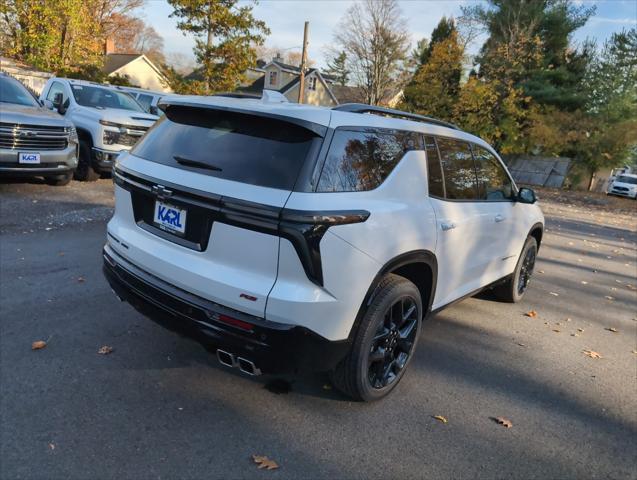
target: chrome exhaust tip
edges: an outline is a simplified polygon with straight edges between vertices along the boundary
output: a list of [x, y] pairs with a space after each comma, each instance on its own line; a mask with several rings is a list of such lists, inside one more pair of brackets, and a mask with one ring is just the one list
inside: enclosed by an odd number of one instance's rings
[[232, 368], [237, 366], [234, 355], [228, 352], [218, 349], [216, 352], [217, 358], [220, 363], [228, 367]]
[[261, 375], [261, 372], [252, 361], [245, 359], [241, 357], [237, 357], [237, 364], [239, 369], [244, 373], [252, 376], [256, 376]]

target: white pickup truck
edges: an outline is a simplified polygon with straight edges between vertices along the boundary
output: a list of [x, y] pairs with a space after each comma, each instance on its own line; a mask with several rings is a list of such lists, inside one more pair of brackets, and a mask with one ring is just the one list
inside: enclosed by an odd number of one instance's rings
[[96, 83], [73, 79], [53, 77], [49, 80], [43, 89], [40, 100], [51, 109], [56, 110], [70, 120], [76, 127], [80, 143], [79, 161], [75, 174], [76, 180], [91, 181], [97, 180], [102, 175], [110, 173], [113, 163], [122, 150], [130, 150], [159, 117], [146, 112], [132, 96], [113, 87]]

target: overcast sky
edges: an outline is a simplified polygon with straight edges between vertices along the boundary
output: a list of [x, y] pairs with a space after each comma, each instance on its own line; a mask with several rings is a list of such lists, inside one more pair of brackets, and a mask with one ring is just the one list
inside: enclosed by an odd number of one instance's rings
[[[261, 0], [254, 9], [254, 16], [265, 21], [272, 32], [266, 41], [266, 46], [274, 46], [284, 49], [294, 49], [302, 44], [303, 27], [304, 21], [310, 21], [309, 48], [309, 57], [316, 61], [319, 66], [324, 66], [326, 49], [331, 45], [334, 31], [348, 7], [354, 2], [350, 0]], [[580, 1], [577, 4], [596, 5], [597, 11], [587, 24], [576, 32], [574, 39], [579, 42], [588, 37], [595, 38], [600, 44], [613, 32], [637, 25], [637, 0]], [[401, 0], [399, 4], [406, 19], [413, 44], [420, 38], [427, 37], [443, 15], [458, 17], [462, 5], [467, 5], [480, 0]], [[193, 38], [182, 34], [176, 27], [176, 20], [168, 17], [172, 11], [166, 0], [149, 0], [141, 13], [147, 23], [153, 26], [164, 38], [166, 53], [178, 52], [192, 56]], [[481, 46], [476, 43], [471, 50], [476, 51]]]

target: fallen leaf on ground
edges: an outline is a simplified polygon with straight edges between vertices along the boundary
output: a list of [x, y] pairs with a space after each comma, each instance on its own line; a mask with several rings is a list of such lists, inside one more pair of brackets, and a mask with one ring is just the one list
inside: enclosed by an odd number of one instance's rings
[[608, 300], [612, 300], [610, 301], [614, 300], [614, 297], [610, 296], [606, 296], [604, 297]]
[[511, 421], [503, 417], [492, 417], [493, 420], [499, 424], [507, 428], [511, 428], [513, 425]]
[[571, 336], [577, 337], [580, 336], [576, 333], [572, 333]]
[[618, 331], [615, 327], [607, 327], [609, 328], [605, 328], [605, 330], [615, 333], [619, 332]]
[[554, 292], [550, 292], [549, 291], [550, 295], [555, 296], [559, 296], [559, 294]]
[[254, 462], [259, 465], [258, 468], [261, 469], [266, 468], [264, 469], [271, 470], [279, 468], [278, 464], [274, 461], [270, 459], [266, 456], [262, 456], [254, 455], [252, 457]]
[[97, 353], [99, 354], [106, 355], [112, 353], [113, 349], [112, 347], [105, 345], [101, 347], [100, 347]]
[[583, 350], [583, 352], [585, 355], [591, 357], [589, 358], [599, 359], [604, 358], [599, 353], [594, 351], [588, 350]]
[[584, 332], [584, 330], [585, 329], [581, 328], [576, 329], [580, 332]]
[[32, 343], [32, 350], [36, 350], [44, 348], [47, 346], [47, 342], [45, 341], [39, 340]]
[[526, 345], [522, 343], [517, 343], [518, 346], [525, 347]]
[[524, 314], [525, 316], [533, 318], [537, 316], [537, 312], [534, 310], [532, 310]]
[[49, 447], [52, 451], [53, 450], [55, 449], [55, 445], [53, 443], [49, 443]]
[[585, 285], [589, 283], [586, 281], [581, 281], [581, 283]]
[[84, 278], [80, 276], [80, 277], [77, 278], [77, 282], [80, 283], [84, 283], [85, 281], [85, 279]]
[[440, 415], [436, 415], [431, 417], [445, 424], [449, 422], [448, 421], [446, 417]]
[[553, 332], [559, 333], [561, 331], [558, 329], [552, 329]]

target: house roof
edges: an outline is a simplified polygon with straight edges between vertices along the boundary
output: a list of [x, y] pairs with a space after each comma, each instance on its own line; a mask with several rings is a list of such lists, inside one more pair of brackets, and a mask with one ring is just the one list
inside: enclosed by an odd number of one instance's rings
[[300, 67], [284, 63], [277, 60], [273, 60], [269, 63], [272, 63], [283, 69], [292, 71], [296, 73], [300, 73]]
[[365, 101], [365, 97], [363, 92], [360, 87], [355, 87], [343, 85], [338, 85], [334, 84], [330, 86], [330, 87], [334, 95], [337, 99], [339, 103], [360, 103]]
[[105, 61], [102, 70], [105, 74], [110, 74], [116, 71], [127, 64], [143, 56], [143, 54], [137, 53], [131, 53], [127, 54], [119, 53], [110, 53], [105, 56]]

